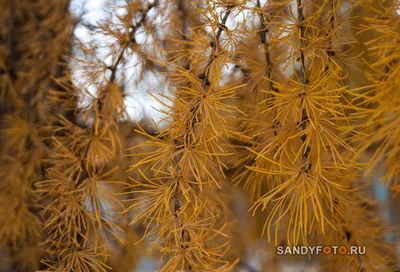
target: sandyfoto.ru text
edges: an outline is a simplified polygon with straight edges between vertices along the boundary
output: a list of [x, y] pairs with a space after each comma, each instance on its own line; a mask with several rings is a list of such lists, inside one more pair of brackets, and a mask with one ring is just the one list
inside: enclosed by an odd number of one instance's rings
[[364, 255], [366, 252], [366, 246], [348, 246], [348, 247], [341, 245], [329, 245], [321, 246], [323, 245], [306, 246], [276, 246], [276, 253], [279, 255], [318, 255], [322, 254], [327, 255]]

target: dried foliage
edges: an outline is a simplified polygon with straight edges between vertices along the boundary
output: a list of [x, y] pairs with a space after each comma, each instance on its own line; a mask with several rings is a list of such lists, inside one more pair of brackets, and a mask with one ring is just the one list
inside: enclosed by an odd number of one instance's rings
[[[36, 183], [45, 178], [45, 171], [48, 166], [47, 160], [51, 147], [50, 139], [57, 114], [67, 112], [50, 98], [51, 89], [58, 89], [52, 78], [59, 76], [65, 68], [62, 62], [69, 49], [71, 34], [70, 29], [65, 27], [64, 22], [70, 22], [70, 17], [68, 12], [68, 1], [57, 1], [51, 4], [44, 1], [24, 1], [1, 1], [0, 21], [1, 19], [0, 46], [1, 144], [0, 171], [1, 185], [0, 206], [0, 245], [3, 251], [2, 258], [9, 256], [14, 256], [9, 268], [13, 271], [32, 271], [39, 268], [39, 261], [42, 256], [42, 251], [39, 243], [43, 235], [38, 196], [35, 190]], [[0, 270], [7, 269], [7, 263], [3, 258], [0, 262]]]
[[[381, 206], [371, 192], [378, 179], [394, 193], [400, 192], [400, 112], [399, 108], [400, 70], [400, 7], [398, 1], [359, 0], [195, 0], [139, 0], [107, 2], [104, 19], [91, 24], [81, 15], [71, 16], [69, 0], [46, 1], [0, 0], [0, 58], [1, 124], [0, 245], [2, 257], [0, 267], [1, 271], [141, 271], [139, 260], [156, 261], [158, 271], [235, 271], [242, 268], [253, 272], [251, 256], [260, 250], [268, 257], [257, 260], [263, 271], [275, 270], [288, 259], [276, 255], [274, 245], [322, 245], [367, 246], [366, 255], [307, 256], [318, 265], [320, 271], [398, 271], [397, 229], [386, 225]], [[156, 109], [161, 117], [158, 121], [130, 119], [129, 100], [139, 101], [140, 92], [149, 91], [149, 97], [159, 105]], [[77, 26], [89, 36], [81, 39], [72, 33]], [[146, 250], [148, 258], [141, 255]]]
[[374, 39], [368, 41], [368, 52], [372, 57], [372, 61], [368, 64], [371, 69], [367, 76], [373, 85], [372, 93], [369, 93], [366, 101], [373, 109], [370, 115], [368, 126], [375, 129], [374, 134], [369, 140], [369, 144], [379, 143], [370, 161], [369, 170], [371, 170], [382, 160], [386, 169], [386, 173], [382, 180], [388, 185], [391, 185], [393, 189], [399, 191], [400, 173], [399, 158], [399, 128], [398, 124], [400, 115], [398, 110], [399, 104], [400, 64], [400, 26], [399, 15], [400, 3], [396, 2], [392, 3], [383, 3], [377, 6], [370, 6], [379, 16], [371, 17], [366, 17], [366, 23], [363, 27], [363, 31], [374, 30], [380, 34]]

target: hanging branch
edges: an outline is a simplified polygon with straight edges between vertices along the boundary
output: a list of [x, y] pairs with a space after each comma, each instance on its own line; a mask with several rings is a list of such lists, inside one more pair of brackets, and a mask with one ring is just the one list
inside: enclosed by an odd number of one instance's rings
[[[144, 238], [155, 235], [162, 240], [157, 240], [153, 242], [167, 259], [161, 262], [162, 267], [159, 271], [172, 271], [177, 269], [222, 271], [234, 265], [224, 259], [224, 249], [228, 246], [228, 242], [222, 242], [220, 236], [224, 238], [223, 231], [226, 227], [226, 223], [220, 226], [217, 225], [218, 221], [223, 222], [223, 218], [216, 218], [217, 209], [222, 209], [224, 204], [216, 197], [207, 194], [207, 191], [217, 194], [219, 185], [214, 175], [223, 175], [221, 166], [220, 155], [216, 149], [221, 132], [217, 130], [221, 124], [212, 122], [213, 114], [220, 118], [218, 111], [231, 110], [228, 105], [218, 102], [226, 97], [230, 98], [232, 94], [230, 90], [226, 90], [214, 84], [218, 84], [218, 80], [212, 72], [222, 68], [216, 61], [221, 52], [220, 45], [220, 39], [223, 31], [227, 31], [226, 23], [234, 5], [227, 5], [220, 22], [215, 22], [216, 31], [213, 39], [207, 42], [212, 51], [204, 57], [205, 67], [202, 68], [203, 72], [196, 76], [185, 68], [176, 67], [177, 73], [176, 77], [182, 77], [189, 82], [181, 87], [175, 92], [175, 104], [168, 113], [172, 120], [171, 124], [160, 131], [156, 137], [152, 137], [143, 131], [138, 131], [152, 139], [144, 146], [149, 147], [157, 147], [156, 151], [146, 154], [145, 158], [135, 165], [131, 169], [144, 165], [150, 169], [156, 178], [150, 180], [142, 174], [149, 184], [138, 181], [136, 187], [132, 192], [138, 196], [126, 211], [139, 211], [131, 223], [144, 222], [148, 225]], [[212, 173], [212, 163], [220, 166], [219, 173]], [[197, 65], [202, 62], [193, 61], [189, 56], [190, 65]], [[185, 47], [184, 51], [190, 56], [192, 48]], [[182, 44], [191, 43], [186, 38]], [[205, 184], [213, 185], [205, 188]], [[154, 201], [149, 200], [150, 196]]]
[[[122, 230], [115, 222], [115, 212], [122, 208], [119, 199], [114, 195], [113, 186], [122, 183], [114, 180], [113, 174], [117, 167], [107, 170], [108, 164], [115, 156], [117, 152], [122, 153], [122, 149], [119, 128], [120, 119], [124, 113], [124, 95], [115, 83], [117, 71], [124, 61], [124, 55], [129, 47], [136, 42], [134, 37], [138, 28], [146, 23], [148, 12], [159, 4], [155, 1], [144, 9], [138, 10], [141, 16], [137, 23], [124, 30], [130, 31], [129, 41], [121, 38], [122, 49], [110, 52], [116, 61], [109, 67], [110, 73], [109, 78], [99, 84], [98, 98], [93, 97], [92, 103], [81, 111], [88, 116], [94, 115], [93, 125], [88, 119], [87, 126], [83, 128], [64, 119], [60, 120], [61, 126], [59, 130], [65, 132], [59, 137], [54, 137], [55, 147], [52, 161], [53, 165], [48, 174], [49, 179], [38, 184], [43, 199], [51, 199], [44, 212], [47, 217], [46, 228], [51, 233], [48, 240], [49, 248], [49, 258], [43, 262], [55, 270], [90, 266], [99, 271], [105, 271], [110, 268], [107, 264], [108, 250], [107, 246], [113, 241], [122, 246], [125, 242], [120, 236]], [[120, 34], [104, 26], [103, 30], [107, 36], [115, 36]], [[72, 86], [71, 94], [75, 91], [84, 93], [84, 86]]]

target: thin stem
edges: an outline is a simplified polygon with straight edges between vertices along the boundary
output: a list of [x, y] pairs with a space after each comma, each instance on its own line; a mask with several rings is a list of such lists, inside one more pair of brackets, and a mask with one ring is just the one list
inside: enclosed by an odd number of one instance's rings
[[[269, 15], [266, 20], [264, 16], [264, 15], [261, 11], [260, 1], [258, 0], [257, 0], [258, 16], [259, 14], [260, 24], [260, 38], [261, 42], [263, 45], [266, 64], [266, 76], [269, 82], [271, 90], [276, 93], [279, 93], [279, 91], [273, 83], [272, 64], [270, 53], [269, 54], [270, 49], [270, 45], [267, 41], [267, 36], [269, 32], [268, 23], [269, 25], [270, 21]], [[275, 109], [274, 112], [272, 128], [275, 136], [277, 136], [277, 128], [280, 124], [275, 121], [276, 111]], [[274, 94], [272, 94], [272, 100], [271, 105], [267, 105], [267, 107], [273, 107], [274, 102], [275, 98]]]
[[[135, 25], [131, 25], [132, 32], [130, 34], [130, 40], [125, 43], [113, 65], [109, 69], [111, 74], [109, 79], [107, 85], [108, 86], [115, 81], [118, 68], [121, 63], [123, 59], [123, 56], [128, 47], [136, 42], [135, 37], [136, 32], [139, 27], [144, 25], [146, 21], [147, 15], [150, 10], [158, 5], [158, 1], [156, 1], [149, 5], [146, 9], [141, 11], [141, 19]], [[94, 124], [93, 128], [94, 130], [94, 135], [97, 135], [99, 131], [99, 123], [102, 118], [100, 115], [103, 105], [102, 101], [105, 95], [104, 93], [103, 95], [99, 95], [97, 103], [97, 109], [95, 113]]]
[[[329, 20], [329, 26], [328, 33], [325, 35], [327, 36], [332, 35], [332, 34], [334, 31], [336, 18], [336, 14], [334, 0], [332, 0], [330, 1], [331, 5], [331, 14]], [[335, 56], [335, 52], [333, 51], [332, 38], [333, 37], [329, 37], [329, 39], [328, 50], [326, 51], [328, 56], [328, 63], [325, 67], [325, 71], [328, 71], [329, 69], [329, 64], [331, 60], [331, 58]]]
[[[301, 99], [303, 100], [306, 93], [306, 85], [308, 85], [308, 80], [307, 78], [306, 67], [304, 50], [305, 44], [305, 28], [304, 24], [305, 18], [303, 5], [302, 0], [297, 0], [297, 12], [298, 26], [300, 34], [300, 64], [301, 68], [300, 75], [303, 92], [301, 95]], [[307, 163], [310, 151], [310, 147], [306, 144], [307, 136], [305, 132], [307, 128], [307, 121], [309, 121], [309, 116], [308, 116], [305, 104], [303, 104], [302, 112], [301, 127], [303, 133], [301, 137], [304, 147], [304, 149], [302, 153], [302, 157], [305, 165], [301, 168], [307, 173], [311, 166], [310, 162]]]
[[206, 85], [209, 85], [209, 77], [210, 69], [209, 69], [211, 65], [214, 60], [214, 56], [216, 55], [218, 47], [219, 39], [223, 31], [227, 29], [225, 25], [228, 18], [232, 10], [233, 6], [228, 6], [226, 13], [225, 13], [223, 19], [222, 17], [221, 23], [218, 24], [218, 30], [216, 35], [215, 40], [211, 41], [209, 45], [212, 45], [212, 51], [209, 56], [209, 60], [205, 68], [204, 76], [202, 78], [202, 86], [203, 92]]

